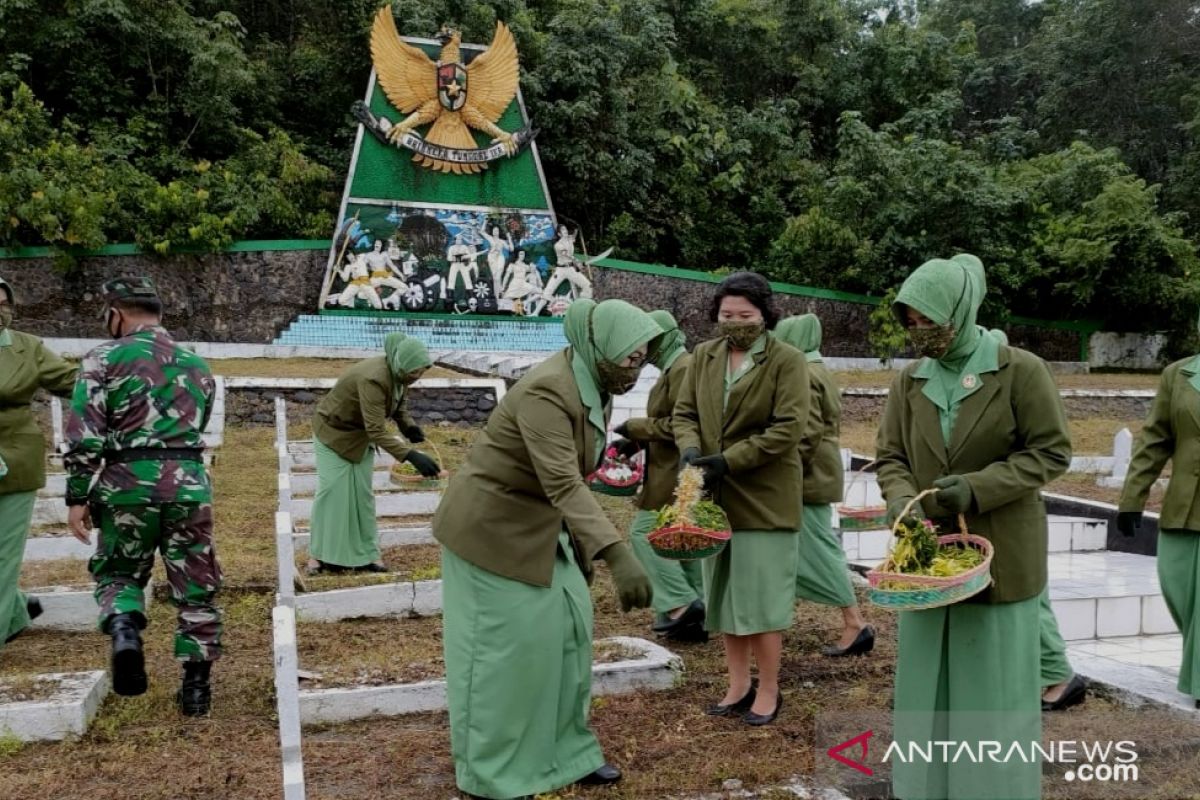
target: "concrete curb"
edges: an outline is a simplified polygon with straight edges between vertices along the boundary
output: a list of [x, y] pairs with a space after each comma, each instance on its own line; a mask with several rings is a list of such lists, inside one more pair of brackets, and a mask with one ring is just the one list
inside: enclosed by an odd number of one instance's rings
[[59, 741], [71, 736], [79, 736], [84, 734], [109, 690], [107, 675], [102, 670], [70, 673], [49, 673], [35, 676], [38, 681], [54, 681], [59, 685], [50, 697], [44, 700], [17, 702], [0, 704], [0, 734], [12, 735], [23, 741]]
[[[414, 683], [372, 687], [305, 690], [300, 692], [301, 723], [305, 725], [338, 723], [374, 716], [390, 716], [444, 710], [447, 706], [445, 680], [436, 680]], [[616, 637], [605, 640], [640, 652], [641, 658], [593, 666], [593, 696], [626, 693], [641, 690], [657, 691], [672, 688], [682, 667], [681, 659], [661, 646], [647, 640], [630, 637]]]
[[301, 594], [295, 597], [296, 616], [303, 622], [329, 622], [366, 617], [399, 617], [439, 615], [442, 609], [442, 580], [399, 582]]

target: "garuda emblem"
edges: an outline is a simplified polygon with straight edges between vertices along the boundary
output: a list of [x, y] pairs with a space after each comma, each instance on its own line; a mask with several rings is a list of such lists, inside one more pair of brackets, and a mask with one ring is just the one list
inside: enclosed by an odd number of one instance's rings
[[[415, 162], [440, 172], [473, 173], [485, 169], [488, 161], [517, 153], [534, 135], [528, 127], [516, 132], [504, 131], [496, 123], [518, 92], [519, 68], [515, 41], [508, 27], [498, 21], [492, 43], [488, 49], [465, 65], [460, 51], [460, 32], [444, 26], [436, 38], [442, 48], [436, 61], [400, 38], [389, 5], [378, 11], [371, 34], [371, 51], [377, 79], [390, 103], [407, 116], [397, 124], [371, 113], [363, 104], [357, 104], [353, 112], [368, 129], [383, 141], [413, 150]], [[470, 130], [480, 130], [492, 137], [492, 147], [479, 148]], [[415, 133], [416, 127], [433, 123], [423, 139]]]

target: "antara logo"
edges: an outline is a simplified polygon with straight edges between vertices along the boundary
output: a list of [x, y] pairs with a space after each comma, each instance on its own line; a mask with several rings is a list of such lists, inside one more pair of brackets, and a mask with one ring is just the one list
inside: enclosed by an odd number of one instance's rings
[[[874, 771], [865, 764], [868, 753], [868, 744], [874, 732], [869, 730], [861, 734], [834, 746], [827, 750], [827, 754], [835, 760], [861, 772], [868, 776], [873, 776]], [[842, 752], [856, 747], [860, 748], [859, 760], [854, 760], [842, 754]]]

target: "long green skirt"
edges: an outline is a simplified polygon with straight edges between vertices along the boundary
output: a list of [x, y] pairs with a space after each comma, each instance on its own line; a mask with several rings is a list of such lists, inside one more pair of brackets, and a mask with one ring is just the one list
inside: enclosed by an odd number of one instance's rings
[[318, 440], [314, 440], [318, 485], [312, 509], [310, 551], [312, 557], [324, 563], [347, 567], [360, 567], [380, 560], [373, 488], [374, 451], [369, 448], [358, 463], [348, 461]]
[[831, 504], [813, 505], [806, 504], [803, 508], [802, 526], [797, 541], [797, 560], [795, 594], [798, 599], [806, 599], [819, 604], [845, 608], [856, 604], [856, 597], [850, 579], [847, 562], [839, 537], [832, 529], [832, 508]]
[[706, 628], [711, 632], [738, 635], [748, 635], [785, 630], [792, 625], [795, 605], [797, 531], [735, 530], [729, 543], [721, 553], [703, 561], [704, 582], [706, 597]]
[[[1038, 597], [996, 605], [963, 603], [935, 609], [900, 613], [894, 713], [894, 739], [906, 759], [891, 758], [894, 796], [903, 800], [1024, 800], [1040, 798], [1041, 765], [1033, 754], [1032, 743], [1041, 741], [1039, 670]], [[917, 755], [913, 748], [930, 748], [927, 743], [940, 741], [967, 742], [978, 751], [979, 741], [999, 742], [1004, 754], [1017, 742], [1029, 762], [1014, 755], [1007, 763], [996, 763], [986, 758], [977, 764], [964, 754], [944, 760], [939, 749], [934, 749], [930, 760]]]
[[1200, 580], [1200, 532], [1172, 530], [1160, 531], [1158, 539], [1157, 564], [1161, 590], [1170, 613], [1183, 638], [1183, 652], [1177, 687], [1180, 691], [1195, 698], [1200, 698], [1200, 592], [1197, 587]]
[[656, 511], [640, 510], [635, 517], [630, 530], [630, 539], [636, 555], [649, 576], [653, 591], [652, 609], [660, 616], [679, 608], [688, 606], [695, 600], [703, 597], [703, 564], [698, 560], [682, 561], [667, 559], [657, 555], [647, 540], [647, 535], [655, 529]]
[[1049, 583], [1039, 597], [1040, 663], [1041, 684], [1043, 688], [1050, 687], [1068, 680], [1075, 674], [1066, 655], [1066, 646], [1058, 627], [1057, 621], [1051, 605], [1049, 593]]
[[26, 597], [18, 588], [24, 548], [31, 521], [37, 492], [32, 491], [0, 495], [0, 650], [4, 645], [4, 640], [26, 628], [30, 623], [26, 605]]
[[468, 793], [497, 800], [548, 792], [573, 783], [603, 765], [605, 758], [588, 721], [591, 699], [593, 611], [587, 584], [573, 556], [565, 533], [560, 538], [551, 587], [539, 587], [504, 578], [470, 564], [447, 549], [442, 549], [444, 651], [453, 756], [458, 787]]

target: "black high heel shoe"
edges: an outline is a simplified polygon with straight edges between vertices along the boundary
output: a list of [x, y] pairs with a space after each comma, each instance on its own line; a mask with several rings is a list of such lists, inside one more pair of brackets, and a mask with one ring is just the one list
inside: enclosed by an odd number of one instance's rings
[[753, 678], [751, 682], [751, 686], [746, 695], [734, 703], [726, 705], [719, 704], [715, 704], [706, 709], [706, 714], [712, 716], [732, 716], [743, 713], [748, 711], [755, 701], [758, 682], [757, 678]]
[[747, 710], [742, 719], [747, 725], [754, 726], [763, 726], [772, 723], [778, 716], [781, 710], [783, 703], [783, 696], [781, 691], [778, 696], [775, 708], [770, 714], [766, 715], [757, 714]]
[[875, 642], [875, 632], [872, 626], [866, 625], [860, 631], [853, 642], [845, 648], [839, 648], [834, 645], [823, 648], [822, 655], [833, 658], [864, 655], [872, 650]]

